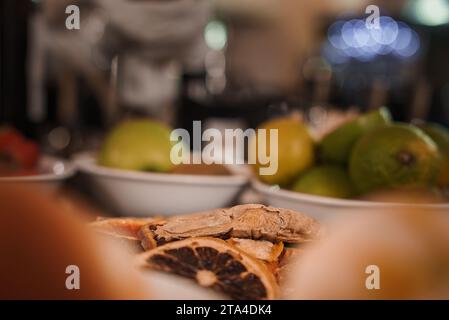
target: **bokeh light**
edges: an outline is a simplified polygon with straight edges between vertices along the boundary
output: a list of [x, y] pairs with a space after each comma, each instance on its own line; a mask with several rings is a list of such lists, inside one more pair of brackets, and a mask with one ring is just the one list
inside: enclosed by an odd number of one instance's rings
[[380, 29], [368, 28], [365, 21], [361, 19], [341, 20], [337, 21], [330, 26], [328, 30], [328, 41], [324, 44], [323, 49], [325, 58], [332, 64], [341, 64], [346, 62], [352, 58], [361, 61], [367, 62], [382, 56], [390, 55], [402, 59], [409, 58], [417, 54], [420, 48], [420, 39], [417, 33], [409, 27], [406, 23], [394, 20], [393, 18], [387, 16], [383, 16], [379, 18]]
[[433, 27], [436, 26], [447, 24], [449, 23], [449, 0], [412, 0], [406, 9], [406, 14], [418, 23], [424, 25]]
[[205, 29], [204, 36], [207, 45], [210, 49], [217, 50], [223, 50], [227, 43], [227, 31], [226, 27], [222, 22], [218, 21], [212, 21], [207, 24]]

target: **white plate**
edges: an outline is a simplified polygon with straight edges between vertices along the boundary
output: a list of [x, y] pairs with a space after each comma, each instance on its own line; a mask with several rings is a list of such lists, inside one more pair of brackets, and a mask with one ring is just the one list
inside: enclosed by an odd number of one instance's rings
[[84, 153], [74, 157], [74, 162], [79, 170], [88, 180], [88, 186], [97, 198], [119, 214], [127, 216], [176, 215], [195, 212], [229, 206], [248, 181], [245, 175], [220, 176], [186, 175], [142, 172], [113, 169], [96, 165], [96, 158], [92, 154]]
[[70, 162], [66, 161], [53, 157], [44, 155], [40, 157], [37, 170], [40, 173], [27, 176], [7, 177], [0, 177], [0, 182], [27, 183], [37, 183], [53, 188], [57, 187], [65, 180], [73, 176], [76, 171], [74, 167]]
[[[267, 203], [272, 206], [290, 209], [303, 212], [313, 217], [322, 222], [329, 222], [338, 218], [342, 218], [351, 214], [361, 214], [365, 212], [377, 212], [381, 210], [389, 210], [397, 208], [401, 208], [410, 207], [410, 204], [388, 203], [374, 202], [355, 200], [346, 200], [305, 194], [286, 190], [264, 184], [254, 179], [252, 183], [253, 188], [262, 195]], [[424, 205], [413, 204], [414, 208], [434, 209], [438, 212], [449, 212], [449, 204], [434, 204]]]

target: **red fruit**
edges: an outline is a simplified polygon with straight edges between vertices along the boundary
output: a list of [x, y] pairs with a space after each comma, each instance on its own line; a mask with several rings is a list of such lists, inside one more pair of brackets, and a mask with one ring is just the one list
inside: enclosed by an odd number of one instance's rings
[[23, 170], [27, 171], [35, 167], [38, 161], [40, 155], [38, 145], [25, 139], [16, 129], [7, 128], [0, 131], [0, 159], [3, 163], [2, 167], [9, 168], [15, 172]]
[[4, 147], [11, 144], [20, 143], [24, 141], [24, 137], [16, 130], [12, 128], [4, 128], [0, 129], [0, 151]]

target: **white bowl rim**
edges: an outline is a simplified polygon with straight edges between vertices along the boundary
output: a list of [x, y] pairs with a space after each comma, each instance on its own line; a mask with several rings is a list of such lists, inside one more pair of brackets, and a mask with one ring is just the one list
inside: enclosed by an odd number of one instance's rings
[[248, 177], [242, 174], [235, 174], [228, 176], [196, 175], [170, 174], [163, 173], [143, 172], [111, 168], [100, 166], [96, 164], [94, 155], [90, 152], [78, 153], [73, 157], [73, 161], [78, 170], [85, 173], [95, 175], [129, 180], [178, 184], [199, 185], [222, 186], [241, 186], [247, 184], [249, 181]]
[[261, 182], [254, 178], [252, 181], [252, 187], [257, 191], [265, 195], [270, 195], [289, 200], [306, 202], [312, 204], [317, 204], [335, 207], [343, 207], [358, 208], [362, 207], [371, 208], [406, 207], [412, 206], [416, 208], [433, 209], [444, 209], [449, 210], [449, 203], [439, 204], [418, 204], [396, 203], [381, 202], [357, 200], [339, 199], [301, 193], [283, 189], [278, 189]]
[[67, 179], [73, 176], [76, 172], [75, 166], [69, 161], [65, 160], [55, 157], [47, 155], [42, 155], [39, 160], [39, 164], [46, 164], [49, 166], [53, 166], [59, 163], [63, 165], [63, 172], [46, 173], [36, 174], [28, 176], [20, 176], [4, 177], [0, 177], [0, 182], [40, 182], [59, 181]]

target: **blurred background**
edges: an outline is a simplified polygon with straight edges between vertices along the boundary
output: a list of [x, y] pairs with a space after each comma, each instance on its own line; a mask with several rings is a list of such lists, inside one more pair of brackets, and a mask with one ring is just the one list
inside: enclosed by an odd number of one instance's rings
[[[85, 0], [2, 0], [1, 5], [0, 122], [15, 126], [30, 137], [38, 140], [47, 153], [66, 157], [81, 149], [96, 148], [104, 132], [118, 121], [133, 115], [146, 115], [163, 120], [173, 126], [192, 130], [192, 120], [203, 120], [203, 129], [210, 127], [221, 128], [254, 127], [267, 118], [300, 110], [312, 125], [318, 126], [330, 116], [351, 110], [364, 111], [384, 105], [388, 106], [397, 120], [408, 121], [418, 118], [449, 125], [449, 0], [399, 0], [395, 1], [329, 0], [173, 0], [169, 1]], [[71, 4], [79, 5], [81, 16], [81, 29], [67, 31], [65, 7]], [[372, 32], [367, 28], [365, 8], [369, 5], [379, 5], [381, 30]]]

